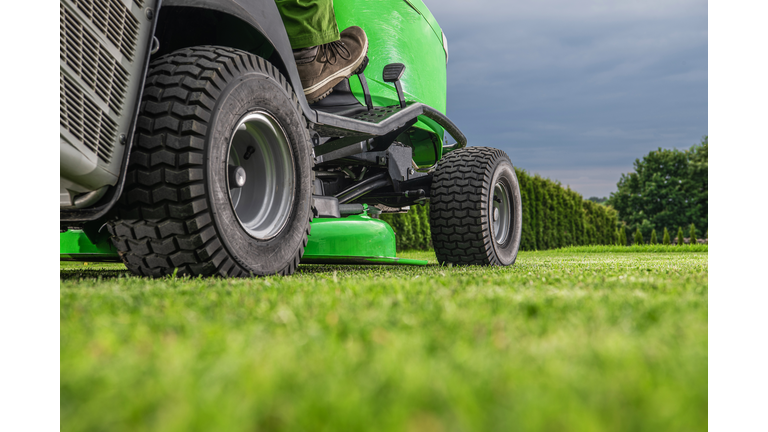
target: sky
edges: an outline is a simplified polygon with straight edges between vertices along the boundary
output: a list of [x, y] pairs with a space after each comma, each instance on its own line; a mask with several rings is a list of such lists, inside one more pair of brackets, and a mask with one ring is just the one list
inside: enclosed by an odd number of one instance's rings
[[586, 198], [593, 196], [604, 197], [615, 191], [621, 174], [633, 171], [633, 161], [658, 148], [686, 149], [699, 142], [708, 132], [708, 5], [706, 0], [540, 0], [532, 1], [506, 0], [424, 0], [447, 37], [449, 55], [447, 113], [468, 138], [470, 145], [495, 147], [506, 151], [515, 166], [568, 185]]

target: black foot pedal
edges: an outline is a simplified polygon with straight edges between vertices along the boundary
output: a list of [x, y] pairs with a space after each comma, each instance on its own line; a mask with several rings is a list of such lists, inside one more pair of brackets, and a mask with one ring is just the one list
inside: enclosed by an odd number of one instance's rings
[[406, 68], [404, 64], [400, 63], [393, 63], [384, 67], [383, 74], [383, 80], [386, 82], [394, 82], [397, 91], [401, 109], [402, 108], [405, 108], [405, 100], [402, 88], [400, 82], [400, 80], [403, 75]]
[[365, 79], [364, 71], [367, 66], [369, 62], [369, 57], [365, 56], [360, 66], [353, 72], [359, 77], [364, 92], [364, 96], [366, 104], [367, 110], [369, 111], [373, 109], [372, 99], [371, 98], [369, 89], [366, 78]]

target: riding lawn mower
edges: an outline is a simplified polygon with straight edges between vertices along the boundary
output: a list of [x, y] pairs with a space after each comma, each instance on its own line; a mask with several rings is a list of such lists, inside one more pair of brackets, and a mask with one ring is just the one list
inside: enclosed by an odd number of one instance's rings
[[467, 139], [446, 114], [447, 39], [422, 0], [391, 0], [371, 2], [333, 0], [339, 29], [354, 25], [364, 28], [369, 42], [367, 58], [351, 77], [340, 82], [327, 97], [311, 105], [306, 100], [280, 13], [273, 0], [60, 0], [60, 255], [62, 260], [121, 261], [135, 274], [156, 277], [172, 274], [237, 277], [294, 273], [299, 264], [422, 264], [426, 262], [396, 258], [394, 230], [378, 215], [407, 212], [410, 207], [428, 202], [433, 245], [439, 264], [510, 266], [516, 259], [521, 237], [522, 213], [519, 185], [510, 158], [500, 149], [467, 146]]

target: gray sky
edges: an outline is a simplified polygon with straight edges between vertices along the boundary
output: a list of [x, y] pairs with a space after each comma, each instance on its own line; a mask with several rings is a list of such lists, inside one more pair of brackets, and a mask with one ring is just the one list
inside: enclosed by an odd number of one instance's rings
[[632, 162], [658, 147], [686, 149], [708, 134], [708, 29], [706, 0], [538, 0], [534, 1], [462, 0], [425, 0], [447, 37], [449, 53], [448, 76], [448, 115], [468, 137], [471, 145], [487, 145], [505, 150], [516, 166], [562, 182], [586, 197], [607, 195], [615, 189], [621, 174], [632, 171]]

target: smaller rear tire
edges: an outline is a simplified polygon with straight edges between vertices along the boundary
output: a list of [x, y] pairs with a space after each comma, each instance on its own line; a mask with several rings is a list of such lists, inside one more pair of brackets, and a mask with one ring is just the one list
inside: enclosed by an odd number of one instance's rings
[[493, 265], [506, 266], [514, 263], [520, 246], [522, 221], [522, 205], [518, 181], [512, 164], [506, 153], [498, 149], [483, 147], [470, 147], [448, 153], [439, 163], [433, 177], [430, 202], [430, 224], [434, 248], [439, 264], [478, 265]]

